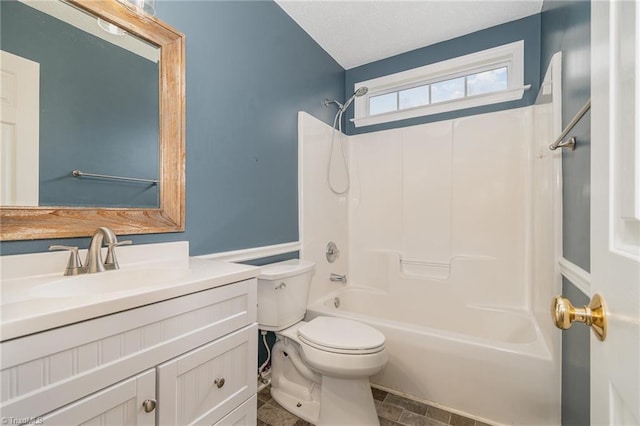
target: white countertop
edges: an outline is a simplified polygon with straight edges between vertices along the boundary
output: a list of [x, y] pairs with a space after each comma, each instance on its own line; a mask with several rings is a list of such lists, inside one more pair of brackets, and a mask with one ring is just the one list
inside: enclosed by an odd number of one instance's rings
[[[120, 270], [64, 277], [63, 273], [68, 254], [62, 256], [58, 253], [42, 253], [30, 255], [4, 256], [2, 260], [2, 278], [0, 296], [0, 341], [7, 340], [61, 326], [122, 311], [239, 281], [257, 277], [261, 271], [258, 267], [187, 257], [188, 246], [183, 243], [171, 243], [121, 247], [118, 255], [120, 262]], [[20, 275], [19, 270], [29, 269], [29, 276]], [[167, 245], [173, 245], [174, 250], [167, 251]], [[155, 246], [160, 246], [160, 252], [153, 252]], [[54, 263], [57, 271], [51, 273], [51, 267]]]

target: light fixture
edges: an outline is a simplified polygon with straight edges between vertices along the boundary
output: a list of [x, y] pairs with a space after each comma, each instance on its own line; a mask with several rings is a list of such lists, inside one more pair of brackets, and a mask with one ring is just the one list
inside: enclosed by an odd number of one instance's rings
[[117, 0], [123, 4], [130, 9], [135, 10], [138, 14], [143, 15], [148, 14], [146, 15], [155, 16], [155, 0]]
[[114, 35], [121, 36], [126, 34], [126, 32], [117, 26], [98, 17], [97, 22], [99, 27], [105, 31], [109, 33]]
[[[153, 16], [155, 15], [155, 0], [117, 0], [131, 10], [142, 16], [146, 15]], [[113, 24], [98, 17], [97, 22], [100, 27], [108, 33], [120, 36], [125, 35], [126, 31]]]

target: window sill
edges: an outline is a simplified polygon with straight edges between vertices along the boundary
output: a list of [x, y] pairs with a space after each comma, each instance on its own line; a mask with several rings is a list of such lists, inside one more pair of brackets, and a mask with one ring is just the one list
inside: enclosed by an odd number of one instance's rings
[[469, 97], [463, 99], [450, 101], [398, 111], [367, 117], [351, 119], [356, 127], [362, 127], [424, 116], [481, 106], [522, 99], [525, 91], [530, 89], [531, 85], [527, 85], [518, 88], [497, 92]]

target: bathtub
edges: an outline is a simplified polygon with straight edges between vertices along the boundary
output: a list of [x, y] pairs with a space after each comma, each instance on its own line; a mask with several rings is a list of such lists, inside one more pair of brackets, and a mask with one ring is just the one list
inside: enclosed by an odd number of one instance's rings
[[384, 333], [390, 360], [382, 372], [370, 378], [372, 384], [408, 395], [454, 412], [492, 424], [525, 425], [551, 425], [560, 423], [560, 406], [559, 371], [532, 314], [523, 311], [499, 309], [483, 306], [462, 306], [454, 310], [444, 308], [454, 303], [431, 304], [428, 300], [412, 300], [401, 305], [388, 293], [371, 289], [349, 286], [309, 305], [306, 316], [307, 321], [318, 316], [333, 316], [359, 320], [372, 326]]

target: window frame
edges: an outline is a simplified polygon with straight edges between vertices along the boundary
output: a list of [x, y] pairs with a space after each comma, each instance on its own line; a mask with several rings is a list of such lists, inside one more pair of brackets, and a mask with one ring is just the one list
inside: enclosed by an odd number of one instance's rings
[[[354, 86], [354, 91], [365, 85], [369, 90], [364, 96], [356, 98], [354, 104], [354, 117], [351, 121], [358, 127], [384, 123], [497, 103], [521, 99], [524, 93], [531, 85], [524, 85], [524, 40], [514, 42], [470, 54], [357, 83]], [[431, 86], [429, 90], [429, 104], [372, 115], [369, 110], [370, 98], [449, 80], [504, 67], [507, 67], [507, 89], [475, 95], [467, 96], [467, 82], [465, 78], [465, 97], [432, 103]], [[396, 102], [399, 109], [399, 98]]]

